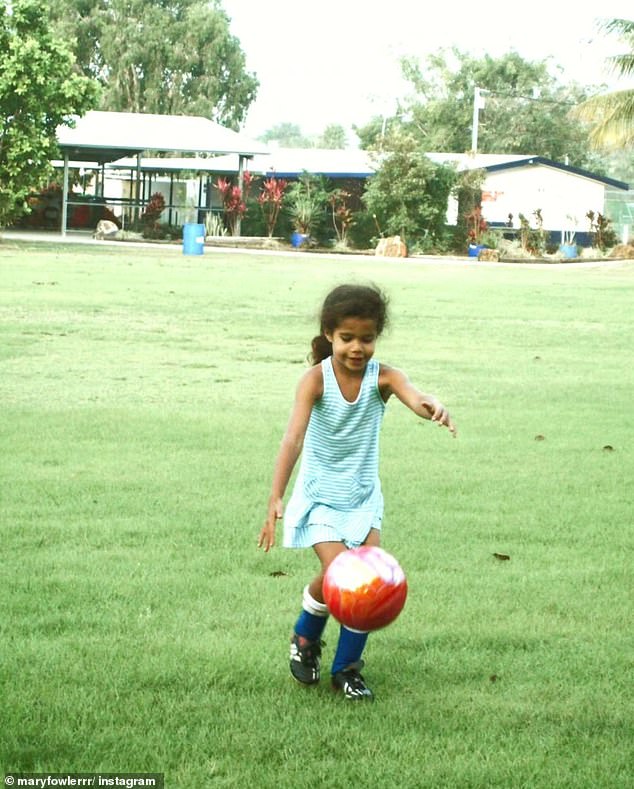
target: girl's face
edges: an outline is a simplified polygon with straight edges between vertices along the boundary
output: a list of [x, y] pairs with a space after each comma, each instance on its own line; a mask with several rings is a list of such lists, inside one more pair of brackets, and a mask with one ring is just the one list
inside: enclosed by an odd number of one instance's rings
[[343, 319], [332, 333], [324, 332], [327, 338], [333, 345], [333, 360], [341, 367], [354, 374], [363, 373], [368, 362], [374, 354], [377, 338], [376, 322], [372, 319], [350, 317]]

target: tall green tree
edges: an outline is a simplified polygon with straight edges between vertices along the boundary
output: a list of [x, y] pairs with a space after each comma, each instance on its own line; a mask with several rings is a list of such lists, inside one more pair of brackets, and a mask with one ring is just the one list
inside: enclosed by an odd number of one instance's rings
[[98, 89], [93, 81], [76, 73], [70, 51], [51, 31], [45, 9], [38, 0], [14, 0], [0, 2], [0, 227], [6, 224], [26, 210], [26, 197], [31, 190], [43, 185], [53, 172], [49, 161], [58, 155], [56, 130], [59, 125], [70, 124], [72, 115], [81, 115], [95, 104]]
[[380, 125], [376, 119], [372, 125], [373, 137], [364, 136], [365, 129], [356, 130], [367, 148], [368, 143], [379, 146], [381, 129], [401, 126], [417, 137], [427, 151], [462, 153], [470, 150], [475, 86], [485, 90], [485, 107], [479, 112], [478, 151], [484, 153], [535, 154], [563, 161], [567, 156], [570, 163], [580, 166], [588, 165], [592, 158], [588, 151], [588, 129], [569, 117], [570, 108], [586, 98], [585, 89], [578, 85], [560, 82], [553, 77], [546, 61], [534, 62], [526, 61], [518, 53], [510, 52], [498, 58], [487, 56], [477, 58], [456, 49], [443, 50], [429, 57], [423, 65], [411, 58], [402, 60], [403, 73], [413, 88], [412, 96], [402, 101], [396, 118], [388, 119]]
[[381, 157], [379, 170], [369, 179], [363, 200], [369, 212], [373, 215], [378, 226], [385, 235], [400, 235], [408, 244], [422, 249], [440, 240], [444, 233], [449, 196], [458, 178], [453, 167], [434, 164], [426, 155], [419, 141], [410, 134], [398, 132], [390, 135], [386, 143], [387, 154]]
[[[634, 89], [623, 89], [591, 97], [581, 105], [576, 115], [592, 123], [591, 140], [595, 145], [616, 148], [632, 145], [634, 141]], [[627, 47], [627, 51], [612, 57], [609, 61], [614, 72], [624, 78], [634, 75], [634, 20], [613, 19], [603, 24], [603, 28], [607, 33], [616, 34], [623, 44]]]
[[83, 73], [97, 79], [102, 87], [102, 109], [117, 111], [201, 115], [231, 128], [238, 128], [257, 93], [258, 82], [254, 74], [247, 72], [245, 58], [239, 42], [230, 32], [230, 21], [218, 0], [51, 0], [51, 17], [56, 28], [69, 41], [74, 41], [74, 51]]
[[267, 130], [258, 138], [264, 142], [274, 142], [284, 148], [312, 148], [345, 149], [347, 140], [346, 131], [340, 124], [329, 124], [321, 134], [314, 137], [305, 135], [299, 125], [291, 122], [281, 122]]
[[267, 130], [261, 135], [259, 139], [264, 142], [276, 142], [280, 147], [289, 148], [308, 148], [313, 147], [313, 141], [308, 137], [304, 135], [299, 125], [289, 122], [281, 122]]
[[318, 138], [316, 142], [316, 147], [327, 149], [346, 149], [347, 137], [345, 129], [341, 124], [329, 124]]

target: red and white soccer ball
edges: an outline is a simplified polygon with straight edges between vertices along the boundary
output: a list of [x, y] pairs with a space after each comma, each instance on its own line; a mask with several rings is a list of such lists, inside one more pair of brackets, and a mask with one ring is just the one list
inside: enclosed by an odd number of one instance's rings
[[385, 627], [397, 618], [404, 606], [407, 595], [407, 582], [404, 572], [395, 558], [383, 549], [373, 546], [363, 546], [340, 553], [327, 568], [323, 583], [323, 594], [330, 613], [341, 623], [350, 628], [361, 631], [371, 631]]

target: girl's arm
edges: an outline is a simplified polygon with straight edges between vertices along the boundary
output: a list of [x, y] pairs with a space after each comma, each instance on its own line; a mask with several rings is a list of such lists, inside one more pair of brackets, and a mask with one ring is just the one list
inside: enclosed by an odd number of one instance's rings
[[385, 365], [381, 365], [379, 377], [379, 387], [384, 400], [388, 399], [391, 394], [395, 394], [397, 398], [419, 416], [446, 426], [455, 437], [457, 433], [455, 426], [448, 412], [441, 402], [432, 395], [423, 393], [414, 386], [403, 371]]
[[323, 379], [321, 365], [312, 368], [301, 378], [296, 391], [295, 401], [286, 430], [282, 440], [276, 461], [266, 521], [259, 534], [258, 547], [263, 547], [266, 553], [274, 546], [276, 522], [283, 515], [283, 498], [291, 475], [302, 449], [305, 435], [313, 405], [323, 394]]

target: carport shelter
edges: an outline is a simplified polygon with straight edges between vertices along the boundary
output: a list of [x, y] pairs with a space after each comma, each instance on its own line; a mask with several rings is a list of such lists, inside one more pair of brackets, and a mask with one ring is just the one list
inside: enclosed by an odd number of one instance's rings
[[58, 145], [64, 161], [61, 233], [66, 234], [69, 184], [69, 161], [94, 163], [103, 170], [106, 164], [125, 157], [135, 156], [137, 163], [137, 201], [139, 198], [141, 158], [143, 152], [206, 155], [234, 154], [238, 156], [238, 177], [240, 183], [245, 166], [245, 161], [257, 154], [268, 154], [268, 149], [265, 145], [224, 127], [206, 118], [194, 116], [178, 116], [117, 112], [89, 111], [84, 117], [76, 118], [74, 127], [59, 126], [56, 133]]

